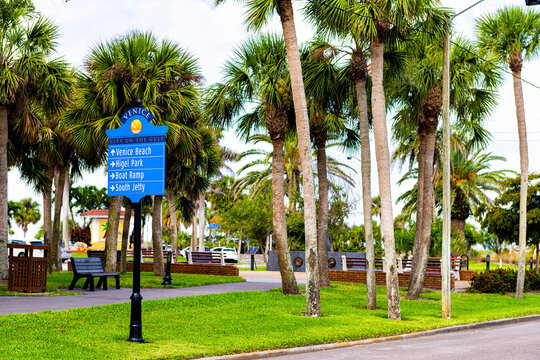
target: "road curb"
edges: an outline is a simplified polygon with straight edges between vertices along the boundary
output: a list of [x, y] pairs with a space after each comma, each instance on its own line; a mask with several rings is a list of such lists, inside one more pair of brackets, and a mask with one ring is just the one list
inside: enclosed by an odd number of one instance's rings
[[200, 358], [206, 360], [237, 360], [258, 359], [276, 356], [301, 354], [319, 351], [336, 349], [369, 344], [406, 339], [422, 337], [448, 333], [464, 331], [485, 328], [530, 321], [540, 320], [540, 314], [532, 315], [520, 317], [494, 320], [483, 322], [452, 326], [418, 332], [368, 339], [344, 342], [297, 347], [293, 348], [258, 351], [246, 353]]

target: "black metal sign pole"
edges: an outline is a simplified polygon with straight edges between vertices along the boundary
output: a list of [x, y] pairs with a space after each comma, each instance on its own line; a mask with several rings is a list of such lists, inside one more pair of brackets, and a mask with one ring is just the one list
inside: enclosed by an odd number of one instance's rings
[[141, 208], [141, 203], [140, 201], [133, 204], [134, 206], [134, 244], [133, 275], [133, 292], [131, 296], [131, 312], [130, 333], [128, 341], [141, 343], [145, 342], [142, 336], [142, 321], [141, 310], [142, 296], [140, 293], [140, 283], [141, 261], [141, 225], [142, 221]]

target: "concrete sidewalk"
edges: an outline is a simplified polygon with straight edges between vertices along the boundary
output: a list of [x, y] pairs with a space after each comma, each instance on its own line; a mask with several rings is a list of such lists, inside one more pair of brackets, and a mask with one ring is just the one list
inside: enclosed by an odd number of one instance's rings
[[[0, 315], [16, 313], [29, 313], [50, 310], [55, 311], [68, 309], [129, 302], [132, 292], [131, 288], [116, 289], [112, 286], [106, 291], [101, 289], [91, 292], [87, 290], [76, 289], [72, 292], [83, 293], [83, 295], [65, 296], [0, 296]], [[267, 291], [271, 289], [281, 287], [281, 281], [279, 272], [247, 271], [241, 271], [240, 276], [246, 279], [246, 282], [217, 284], [185, 288], [141, 289], [143, 300], [151, 300], [190, 296], [214, 294], [233, 292], [260, 291]], [[305, 275], [297, 274], [299, 284], [305, 284]], [[173, 283], [175, 274], [173, 274]]]
[[[22, 313], [37, 312], [49, 310], [55, 311], [68, 309], [129, 302], [132, 292], [132, 288], [123, 288], [118, 290], [111, 286], [107, 291], [97, 288], [95, 292], [79, 289], [73, 290], [84, 295], [66, 296], [0, 296], [0, 315], [15, 313]], [[214, 294], [233, 292], [258, 291], [267, 291], [271, 289], [281, 287], [280, 273], [276, 271], [240, 271], [239, 276], [245, 278], [246, 282], [238, 283], [216, 284], [203, 286], [184, 288], [140, 289], [144, 300], [151, 300], [190, 296]], [[295, 276], [299, 285], [305, 285], [306, 273], [296, 272]], [[468, 287], [468, 282], [456, 282], [456, 291], [465, 291]]]

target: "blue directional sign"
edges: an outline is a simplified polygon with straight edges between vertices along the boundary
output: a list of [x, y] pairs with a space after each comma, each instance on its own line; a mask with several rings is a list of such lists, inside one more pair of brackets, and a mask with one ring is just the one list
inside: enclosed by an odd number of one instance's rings
[[109, 196], [125, 196], [136, 202], [146, 195], [165, 195], [165, 143], [168, 126], [156, 126], [151, 123], [153, 117], [152, 113], [143, 107], [136, 107], [126, 111], [121, 118], [123, 124], [120, 128], [106, 131], [109, 138], [108, 159], [108, 184], [107, 188]]
[[212, 230], [217, 230], [221, 229], [220, 225], [216, 223], [209, 223], [207, 227], [207, 229]]

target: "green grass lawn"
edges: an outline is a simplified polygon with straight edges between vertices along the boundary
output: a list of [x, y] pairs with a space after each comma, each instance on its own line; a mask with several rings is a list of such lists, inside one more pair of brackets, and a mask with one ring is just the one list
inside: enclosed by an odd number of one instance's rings
[[[477, 271], [481, 272], [486, 270], [486, 263], [484, 262], [479, 262], [471, 261], [469, 264], [469, 270], [472, 271]], [[517, 270], [517, 266], [513, 265], [504, 265], [503, 263], [502, 268], [507, 269], [512, 269]], [[490, 269], [498, 269], [499, 267], [499, 262], [495, 263], [491, 262], [490, 265]]]
[[440, 291], [422, 294], [422, 301], [401, 300], [402, 321], [387, 320], [385, 288], [378, 287], [378, 310], [372, 311], [365, 310], [365, 286], [359, 284], [333, 283], [331, 289], [322, 289], [322, 311], [324, 316], [320, 318], [308, 318], [304, 316], [305, 296], [285, 296], [278, 292], [232, 293], [178, 298], [143, 302], [143, 335], [148, 344], [136, 344], [125, 342], [129, 332], [130, 303], [34, 314], [16, 314], [0, 316], [0, 357], [8, 359], [33, 359], [56, 358], [83, 359], [109, 358], [136, 359], [180, 359], [223, 354], [370, 338], [488, 320], [540, 313], [540, 294], [525, 294], [523, 299], [515, 300], [512, 295], [452, 293], [452, 320], [441, 319]]

